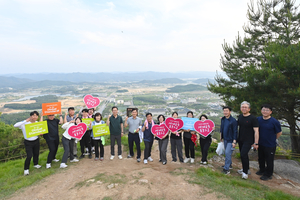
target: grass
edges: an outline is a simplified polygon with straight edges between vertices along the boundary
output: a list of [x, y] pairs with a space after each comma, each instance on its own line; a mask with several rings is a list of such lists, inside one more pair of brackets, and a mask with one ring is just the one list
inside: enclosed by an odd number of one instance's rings
[[[215, 191], [224, 195], [228, 198], [235, 199], [257, 199], [278, 200], [276, 199], [295, 200], [299, 198], [283, 192], [276, 190], [272, 190], [266, 186], [259, 183], [259, 182], [252, 180], [244, 180], [239, 177], [230, 175], [224, 175], [220, 173], [222, 172], [211, 170], [213, 169], [201, 167], [196, 170], [196, 176], [194, 172], [190, 172], [186, 173], [188, 176], [187, 181], [192, 184], [197, 184], [202, 185], [208, 188], [212, 191]], [[178, 175], [184, 174], [180, 172], [175, 172], [171, 174]]]
[[[79, 182], [75, 184], [75, 188], [79, 188], [85, 186], [89, 186], [94, 183], [98, 181], [100, 181], [104, 183], [112, 184], [125, 184], [127, 181], [127, 179], [125, 175], [121, 174], [109, 175], [104, 174], [106, 173], [100, 173], [93, 177], [83, 181]], [[95, 180], [91, 182], [87, 182], [92, 179], [94, 179]]]

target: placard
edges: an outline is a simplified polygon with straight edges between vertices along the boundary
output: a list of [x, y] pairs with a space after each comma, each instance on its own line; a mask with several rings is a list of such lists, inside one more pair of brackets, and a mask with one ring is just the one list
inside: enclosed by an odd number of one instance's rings
[[25, 125], [26, 137], [28, 138], [36, 136], [40, 136], [38, 135], [48, 133], [48, 128], [47, 121], [41, 121], [43, 122], [38, 122], [27, 124]]
[[155, 135], [160, 139], [161, 139], [166, 135], [167, 135], [169, 130], [168, 129], [166, 125], [164, 124], [160, 124], [162, 125], [154, 125], [151, 127], [151, 131], [153, 135]]
[[170, 117], [168, 117], [165, 121], [165, 123], [167, 127], [170, 131], [175, 132], [179, 130], [183, 127], [184, 123], [180, 118], [175, 118], [177, 119]]
[[85, 133], [87, 129], [87, 125], [84, 123], [79, 123], [78, 125], [74, 125], [70, 127], [69, 126], [68, 133], [71, 137], [78, 139], [81, 139], [82, 137]]
[[206, 137], [213, 131], [215, 126], [214, 122], [208, 119], [204, 121], [197, 120], [199, 121], [195, 122], [194, 127], [197, 132], [201, 135], [205, 137]]
[[43, 115], [51, 115], [60, 114], [61, 112], [61, 102], [53, 102], [51, 103], [43, 103], [42, 105], [42, 109]]
[[104, 124], [94, 125], [92, 128], [94, 137], [99, 137], [101, 136], [108, 135], [110, 134], [109, 125], [108, 127], [106, 123]]
[[191, 131], [195, 131], [194, 127], [194, 123], [199, 120], [196, 118], [183, 117], [180, 119], [182, 119], [184, 123], [184, 127], [183, 125], [182, 129], [186, 130], [190, 129]]
[[86, 95], [83, 100], [88, 109], [97, 107], [100, 103], [100, 102], [99, 98], [95, 97], [94, 97], [91, 95]]
[[82, 123], [84, 123], [89, 127], [90, 126], [90, 122], [93, 122], [95, 120], [92, 118], [82, 118]]

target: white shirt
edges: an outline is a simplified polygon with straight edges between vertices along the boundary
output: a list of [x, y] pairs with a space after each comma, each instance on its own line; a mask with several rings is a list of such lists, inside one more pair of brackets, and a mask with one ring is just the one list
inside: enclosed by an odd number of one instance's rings
[[[64, 131], [63, 135], [66, 139], [70, 140], [74, 137], [71, 137], [68, 133], [69, 128], [74, 125], [76, 124], [68, 122], [64, 124], [63, 123], [62, 128], [65, 129], [65, 133]], [[73, 138], [77, 140], [76, 141], [79, 139], [75, 138]]]
[[26, 122], [26, 120], [20, 122], [18, 122], [13, 126], [20, 129], [21, 129], [23, 133], [24, 139], [29, 141], [33, 141], [39, 138], [37, 137], [39, 136], [35, 136], [28, 138], [27, 139], [25, 127], [26, 124], [30, 124], [33, 122], [28, 121], [30, 122]]

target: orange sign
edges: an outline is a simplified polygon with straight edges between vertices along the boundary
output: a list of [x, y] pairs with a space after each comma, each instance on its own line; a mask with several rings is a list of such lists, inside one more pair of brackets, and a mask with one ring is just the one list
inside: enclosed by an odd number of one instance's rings
[[61, 113], [61, 102], [55, 102], [51, 103], [43, 103], [42, 105], [42, 109], [43, 115], [52, 115]]

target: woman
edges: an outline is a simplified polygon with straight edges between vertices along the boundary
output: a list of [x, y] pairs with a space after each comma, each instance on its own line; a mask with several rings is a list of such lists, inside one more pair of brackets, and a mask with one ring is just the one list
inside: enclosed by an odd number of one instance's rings
[[[104, 157], [104, 147], [102, 143], [101, 137], [94, 137], [93, 132], [92, 130], [91, 135], [93, 142], [94, 140], [95, 150], [95, 161], [99, 160], [99, 146], [100, 148], [100, 161], [103, 161]], [[101, 124], [105, 124], [106, 123], [102, 120], [102, 116], [98, 111], [94, 116], [94, 121], [90, 123], [90, 128], [91, 130], [93, 126]]]
[[[207, 157], [209, 148], [211, 144], [212, 140], [211, 134], [206, 137], [205, 137], [200, 134], [199, 133], [200, 137], [200, 144], [202, 157], [200, 163], [201, 164], [206, 165], [207, 163]], [[204, 121], [209, 118], [204, 114], [199, 117], [199, 120]]]
[[[162, 162], [163, 165], [167, 164], [167, 158], [166, 153], [167, 155], [167, 149], [169, 138], [169, 134], [165, 135], [162, 139], [158, 139], [160, 155], [160, 159], [159, 162]], [[158, 119], [158, 124], [161, 125], [159, 124], [163, 124], [165, 123], [165, 119], [164, 114], [163, 116], [162, 114], [158, 116], [157, 121]]]
[[[176, 150], [177, 148], [178, 157], [180, 162], [183, 162], [182, 147], [183, 149], [182, 141], [182, 137], [181, 133], [184, 131], [180, 130], [172, 133], [170, 130], [171, 134], [170, 138], [171, 146], [172, 162], [177, 162]], [[172, 116], [174, 119], [178, 118], [178, 113], [173, 111]]]
[[[194, 163], [195, 159], [195, 149], [194, 147], [195, 145], [191, 138], [192, 138], [192, 134], [193, 136], [196, 132], [189, 129], [185, 130], [183, 130], [184, 132], [184, 138], [185, 152], [186, 158], [184, 159], [184, 163], [186, 163], [190, 161], [192, 163]], [[192, 111], [188, 111], [187, 113], [187, 117], [192, 118], [194, 117]]]
[[79, 117], [76, 118], [76, 119], [66, 123], [62, 125], [62, 128], [66, 130], [65, 131], [63, 134], [62, 138], [62, 142], [64, 150], [64, 152], [60, 166], [60, 168], [65, 168], [68, 166], [66, 165], [68, 158], [69, 153], [70, 155], [70, 162], [78, 162], [79, 160], [75, 158], [74, 159], [73, 148], [74, 147], [71, 142], [72, 137], [68, 134], [68, 131], [71, 126], [76, 125], [82, 122], [81, 118]]

